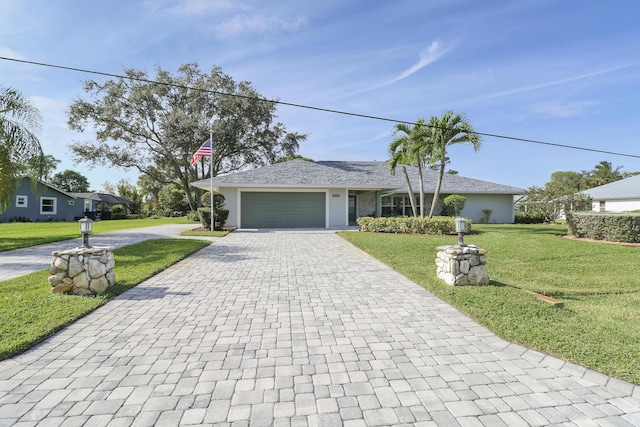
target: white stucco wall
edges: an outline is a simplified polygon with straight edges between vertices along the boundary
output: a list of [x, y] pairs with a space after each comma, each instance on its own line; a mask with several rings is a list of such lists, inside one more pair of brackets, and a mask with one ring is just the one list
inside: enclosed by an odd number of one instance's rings
[[214, 190], [222, 194], [225, 198], [224, 208], [229, 210], [229, 215], [227, 220], [225, 226], [232, 227], [237, 227], [240, 221], [239, 210], [238, 212], [239, 201], [237, 188], [233, 187], [225, 187], [221, 188], [215, 188]]
[[[610, 212], [622, 212], [627, 211], [640, 210], [640, 200], [636, 199], [620, 199], [618, 200], [605, 200], [604, 210]], [[598, 212], [600, 211], [600, 200], [594, 200], [592, 203], [592, 210]]]
[[489, 223], [514, 223], [515, 213], [513, 199], [513, 195], [471, 194], [462, 194], [466, 199], [465, 207], [462, 212], [462, 216], [470, 219], [475, 223], [479, 223], [484, 215], [483, 212], [484, 209], [494, 209], [489, 219]]
[[328, 227], [343, 227], [348, 225], [348, 203], [347, 190], [343, 188], [328, 189], [328, 200], [327, 204], [328, 208]]

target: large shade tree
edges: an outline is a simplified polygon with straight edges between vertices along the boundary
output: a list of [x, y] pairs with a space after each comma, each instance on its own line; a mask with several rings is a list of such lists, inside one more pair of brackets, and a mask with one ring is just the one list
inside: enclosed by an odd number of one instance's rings
[[78, 192], [80, 193], [89, 191], [89, 182], [87, 178], [79, 172], [67, 169], [67, 170], [55, 174], [52, 178], [50, 182], [52, 185], [62, 190], [69, 192]]
[[[34, 133], [40, 126], [41, 117], [37, 109], [18, 91], [12, 88], [0, 87], [0, 213], [6, 209], [18, 183], [17, 177], [26, 170], [32, 170], [34, 177], [41, 177], [43, 168], [41, 163], [43, 158], [42, 146]], [[27, 166], [31, 164], [32, 168]]]
[[[122, 168], [135, 168], [163, 185], [178, 181], [193, 211], [200, 205], [200, 190], [188, 185], [193, 181], [254, 166], [275, 162], [280, 158], [295, 154], [306, 135], [287, 132], [283, 124], [276, 122], [276, 105], [265, 100], [248, 82], [236, 82], [218, 67], [214, 67], [209, 74], [202, 73], [197, 64], [184, 64], [173, 75], [157, 66], [155, 77], [151, 77], [143, 70], [125, 69], [125, 77], [100, 83], [92, 80], [85, 82], [84, 88], [91, 99], [78, 99], [70, 106], [68, 122], [71, 129], [82, 132], [91, 127], [95, 132], [95, 140], [73, 143], [70, 147], [76, 161], [85, 161], [93, 165], [109, 165]], [[213, 134], [212, 155], [212, 171], [207, 158], [201, 159], [194, 167], [190, 163], [191, 156], [209, 137], [210, 130]]]
[[454, 144], [470, 143], [475, 151], [479, 150], [481, 146], [481, 138], [473, 129], [472, 125], [463, 115], [455, 113], [451, 111], [446, 111], [441, 118], [432, 115], [427, 125], [429, 137], [431, 144], [431, 150], [429, 161], [432, 166], [439, 171], [438, 178], [429, 214], [429, 219], [433, 216], [437, 203], [445, 171], [446, 163], [448, 162], [447, 151]]

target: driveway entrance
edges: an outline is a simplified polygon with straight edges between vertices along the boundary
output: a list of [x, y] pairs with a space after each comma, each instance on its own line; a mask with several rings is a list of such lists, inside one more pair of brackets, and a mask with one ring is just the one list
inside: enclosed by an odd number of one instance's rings
[[455, 426], [574, 425], [640, 425], [640, 390], [634, 386], [502, 340], [412, 282], [327, 230], [263, 230], [255, 232], [239, 230], [166, 270], [81, 319], [22, 356], [0, 362], [0, 425], [53, 425], [267, 425], [385, 426], [402, 424]]

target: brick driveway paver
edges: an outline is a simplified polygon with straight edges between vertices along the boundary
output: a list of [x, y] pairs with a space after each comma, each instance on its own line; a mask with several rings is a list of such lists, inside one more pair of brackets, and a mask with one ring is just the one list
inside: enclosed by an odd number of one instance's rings
[[68, 425], [143, 426], [148, 425], [293, 426], [304, 425], [335, 426], [441, 425], [445, 426], [588, 425], [640, 426], [640, 388], [502, 340], [406, 278], [327, 231], [237, 231], [143, 283], [81, 319], [23, 355], [0, 362], [0, 425]]

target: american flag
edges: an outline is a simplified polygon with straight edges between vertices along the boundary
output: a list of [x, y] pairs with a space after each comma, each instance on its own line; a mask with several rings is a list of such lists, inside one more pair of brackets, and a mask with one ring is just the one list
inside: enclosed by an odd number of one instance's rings
[[212, 154], [211, 145], [211, 141], [209, 138], [208, 140], [204, 142], [200, 148], [192, 155], [191, 162], [191, 166], [195, 166], [200, 158], [207, 156], [211, 156]]

